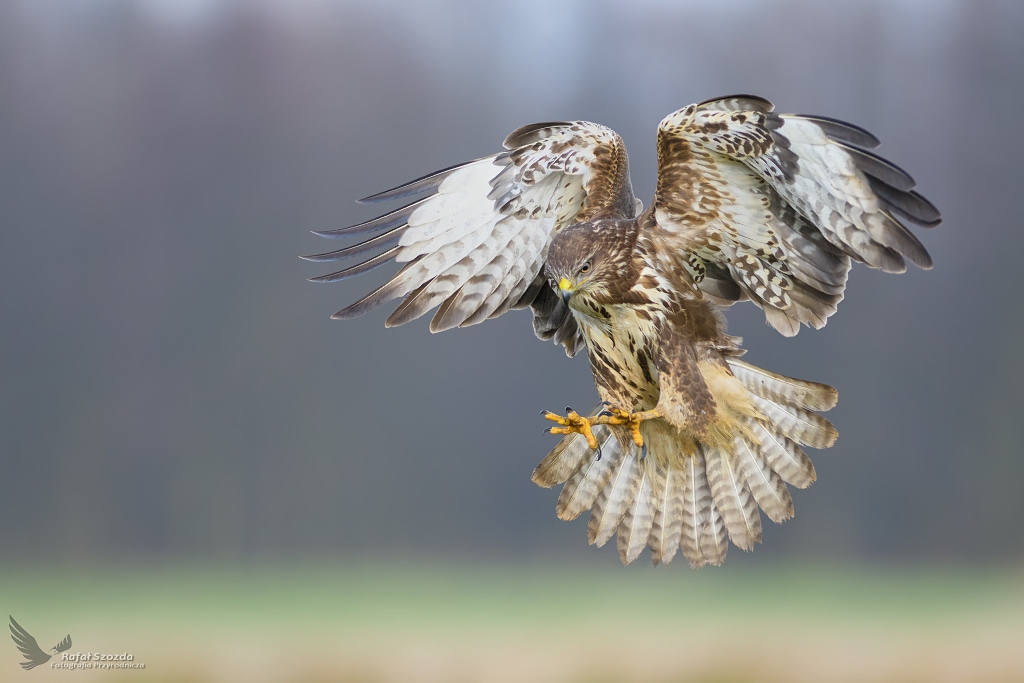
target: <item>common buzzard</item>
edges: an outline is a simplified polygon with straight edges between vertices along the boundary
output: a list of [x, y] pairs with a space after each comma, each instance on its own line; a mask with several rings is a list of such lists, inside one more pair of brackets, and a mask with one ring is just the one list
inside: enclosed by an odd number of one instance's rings
[[319, 262], [368, 255], [360, 264], [314, 279], [315, 283], [340, 281], [393, 261], [405, 265], [385, 284], [332, 317], [353, 318], [391, 300], [403, 299], [385, 325], [401, 325], [438, 307], [429, 326], [432, 332], [479, 323], [512, 309], [531, 307], [536, 336], [562, 344], [570, 357], [585, 347], [603, 405], [584, 416], [568, 408], [565, 416], [543, 413], [565, 437], [534, 471], [533, 480], [544, 488], [564, 483], [555, 511], [567, 521], [590, 509], [589, 541], [600, 546], [617, 533], [621, 561], [629, 564], [649, 545], [655, 563], [669, 563], [679, 548], [693, 567], [723, 562], [729, 540], [746, 551], [762, 538], [759, 508], [776, 523], [794, 515], [787, 483], [803, 489], [815, 481], [815, 469], [801, 447], [830, 448], [838, 433], [820, 414], [836, 405], [834, 388], [778, 375], [741, 361], [741, 339], [727, 335], [721, 308], [748, 299], [763, 310], [768, 323], [785, 336], [795, 335], [802, 324], [821, 329], [842, 300], [852, 260], [889, 272], [904, 272], [906, 259], [927, 270], [933, 261], [906, 223], [932, 228], [941, 221], [938, 210], [914, 190], [915, 182], [906, 172], [869, 151], [879, 140], [861, 128], [829, 118], [775, 113], [767, 99], [743, 95], [705, 101], [671, 113], [658, 127], [658, 183], [653, 203], [645, 211], [632, 192], [623, 140], [610, 128], [583, 121], [532, 124], [512, 132], [503, 143], [506, 151], [440, 171], [364, 200], [374, 202], [423, 194], [421, 199], [366, 223], [315, 233], [332, 239], [372, 233], [366, 241], [306, 259]]

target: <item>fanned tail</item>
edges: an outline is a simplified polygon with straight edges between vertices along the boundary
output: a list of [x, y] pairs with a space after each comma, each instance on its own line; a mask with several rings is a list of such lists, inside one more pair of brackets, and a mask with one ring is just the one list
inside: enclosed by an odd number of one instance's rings
[[832, 424], [816, 412], [829, 410], [837, 403], [837, 393], [831, 386], [780, 376], [731, 357], [726, 359], [729, 372], [724, 374], [729, 396], [742, 395], [743, 410], [733, 410], [736, 425], [731, 442], [703, 443], [691, 440], [662, 419], [646, 420], [640, 428], [648, 449], [644, 457], [620, 428], [601, 425], [593, 430], [602, 448], [593, 452], [580, 434], [567, 435], [534, 470], [533, 480], [544, 488], [564, 483], [556, 508], [559, 519], [572, 520], [589, 509], [588, 542], [601, 547], [617, 534], [617, 547], [623, 564], [631, 563], [649, 546], [654, 564], [669, 564], [679, 550], [693, 568], [724, 562], [729, 542], [748, 552], [761, 540], [760, 511], [777, 524], [794, 516], [793, 501], [786, 484], [804, 489], [816, 480], [815, 468], [801, 447], [830, 448], [838, 435]]

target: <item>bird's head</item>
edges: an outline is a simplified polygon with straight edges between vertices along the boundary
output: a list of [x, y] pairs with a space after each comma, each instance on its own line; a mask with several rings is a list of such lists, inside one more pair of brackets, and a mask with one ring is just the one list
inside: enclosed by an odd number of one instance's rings
[[632, 285], [630, 277], [633, 267], [632, 255], [638, 233], [636, 221], [628, 219], [602, 219], [568, 226], [554, 236], [550, 245], [545, 266], [546, 276], [552, 287], [571, 308], [584, 311], [591, 308], [586, 302], [610, 301], [627, 280]]

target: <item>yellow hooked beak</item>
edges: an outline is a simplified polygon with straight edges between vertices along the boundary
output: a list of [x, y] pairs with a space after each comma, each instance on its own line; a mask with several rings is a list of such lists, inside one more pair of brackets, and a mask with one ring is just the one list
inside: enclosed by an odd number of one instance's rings
[[567, 306], [573, 292], [573, 284], [568, 279], [563, 277], [560, 280], [558, 284], [560, 295]]

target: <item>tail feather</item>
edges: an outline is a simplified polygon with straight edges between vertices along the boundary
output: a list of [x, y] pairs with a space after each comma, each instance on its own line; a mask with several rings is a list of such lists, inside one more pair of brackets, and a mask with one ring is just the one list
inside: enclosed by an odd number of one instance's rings
[[574, 519], [589, 509], [588, 542], [601, 547], [617, 534], [617, 550], [624, 565], [632, 562], [649, 546], [654, 564], [668, 564], [680, 549], [690, 566], [720, 565], [726, 557], [729, 540], [742, 550], [751, 550], [763, 537], [759, 508], [776, 524], [794, 516], [793, 500], [786, 483], [804, 489], [816, 480], [816, 470], [801, 445], [825, 449], [833, 444], [838, 434], [830, 422], [813, 411], [826, 411], [836, 404], [836, 391], [830, 387], [777, 375], [730, 357], [725, 359], [732, 374], [726, 371], [708, 384], [724, 412], [725, 432], [710, 433], [706, 443], [658, 418], [643, 422], [640, 429], [648, 450], [643, 460], [623, 429], [598, 426], [593, 430], [601, 446], [600, 453], [590, 450], [582, 435], [567, 435], [534, 470], [533, 481], [546, 488], [564, 482], [555, 511], [561, 519]]
[[592, 508], [592, 514], [588, 526], [589, 542], [601, 547], [614, 535], [626, 511], [636, 496], [640, 483], [640, 467], [635, 453], [630, 449], [615, 470], [606, 486], [600, 491]]
[[727, 362], [734, 376], [754, 395], [779, 404], [789, 404], [813, 411], [828, 411], [836, 405], [838, 398], [838, 392], [831, 386], [787, 377], [773, 373], [735, 358], [729, 358]]
[[797, 407], [772, 402], [756, 396], [751, 396], [751, 403], [769, 419], [781, 434], [801, 444], [821, 449], [827, 448], [833, 445], [838, 435], [833, 425], [827, 420], [819, 415]]
[[699, 452], [684, 461], [682, 469], [682, 516], [680, 546], [684, 556], [692, 567], [697, 568], [704, 565], [706, 561], [700, 546], [700, 536], [704, 528], [707, 503], [711, 498], [704, 471], [703, 457]]
[[728, 540], [724, 522], [715, 504], [706, 473], [706, 465], [703, 453], [699, 451], [686, 459], [683, 465], [683, 519], [680, 542], [681, 550], [692, 568], [698, 568], [707, 564], [720, 565], [725, 559], [728, 547]]
[[[597, 452], [587, 449], [590, 456], [565, 484], [559, 496], [556, 506], [556, 513], [559, 519], [572, 520], [593, 506], [600, 493], [622, 460], [624, 450], [617, 438], [613, 436], [609, 429], [608, 435]], [[581, 441], [586, 445], [586, 440], [580, 437]]]
[[784, 481], [801, 489], [809, 487], [816, 479], [816, 471], [810, 459], [800, 447], [791, 440], [776, 433], [757, 421], [752, 427], [753, 433], [761, 440], [761, 451], [770, 467], [779, 474]]
[[761, 526], [756, 501], [740, 475], [730, 454], [719, 448], [705, 448], [708, 478], [716, 505], [720, 510], [733, 544], [743, 550], [748, 551], [761, 540]]
[[756, 446], [743, 437], [738, 437], [734, 445], [740, 471], [758, 505], [773, 522], [780, 523], [791, 518], [794, 512], [793, 501], [785, 484], [779, 475], [771, 469]]
[[683, 530], [683, 519], [684, 515], [683, 504], [684, 469], [675, 467], [659, 468], [654, 469], [655, 476], [652, 480], [655, 500], [655, 511], [648, 543], [652, 550], [652, 558], [655, 565], [660, 563], [669, 564], [680, 547], [680, 541]]
[[634, 561], [647, 546], [654, 519], [654, 506], [652, 478], [641, 464], [640, 484], [636, 495], [632, 503], [628, 506], [617, 531], [617, 548], [623, 564], [628, 564]]
[[720, 566], [726, 558], [728, 547], [728, 535], [724, 519], [708, 489], [708, 496], [701, 530], [699, 538], [700, 550], [705, 561], [709, 564]]

